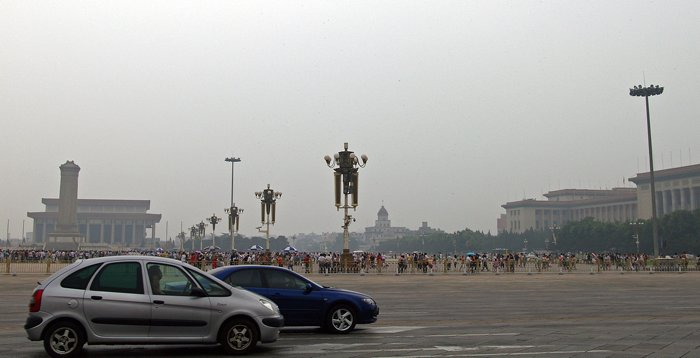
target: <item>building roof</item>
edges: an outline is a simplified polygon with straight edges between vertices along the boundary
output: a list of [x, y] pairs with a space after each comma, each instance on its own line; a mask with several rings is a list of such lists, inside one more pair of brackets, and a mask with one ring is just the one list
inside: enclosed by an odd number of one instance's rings
[[388, 218], [388, 212], [383, 205], [382, 206], [379, 210], [377, 214], [377, 216], [387, 216]]
[[[544, 200], [528, 199], [506, 203], [501, 206], [505, 209], [509, 209], [523, 207], [536, 207], [562, 209], [592, 205], [598, 205], [610, 203], [631, 202], [636, 202], [637, 198], [636, 189], [632, 188], [618, 188], [611, 190], [607, 190], [608, 195], [599, 194], [592, 198], [577, 200], [556, 201], [550, 200]], [[587, 191], [586, 189], [563, 189], [556, 192], [565, 192], [569, 193]], [[591, 192], [602, 191], [604, 190], [591, 190]], [[550, 192], [544, 196], [554, 193]], [[626, 189], [624, 190], [617, 190], [619, 189]]]
[[[144, 207], [145, 205], [146, 210], [150, 210], [150, 200], [140, 200], [118, 199], [77, 199], [77, 205], [84, 205], [101, 206], [105, 205], [116, 206], [139, 206]], [[42, 203], [46, 205], [58, 205], [59, 201], [59, 198], [42, 198]]]
[[569, 195], [574, 196], [613, 196], [624, 195], [628, 193], [636, 193], [636, 188], [614, 188], [610, 190], [606, 189], [605, 190], [599, 189], [564, 189], [551, 191], [542, 195], [548, 198], [552, 197]]
[[[655, 180], [668, 180], [686, 178], [690, 176], [700, 176], [700, 164], [693, 165], [673, 168], [661, 170], [655, 170], [654, 173]], [[649, 171], [644, 173], [638, 173], [637, 176], [627, 179], [630, 181], [638, 185], [643, 184], [650, 182], [650, 175]]]
[[[140, 213], [136, 212], [132, 213], [98, 212], [91, 213], [81, 212], [77, 212], [77, 218], [82, 219], [103, 219], [108, 218], [112, 220], [141, 220], [158, 223], [162, 219], [162, 214]], [[32, 219], [58, 219], [58, 212], [27, 212], [27, 216]]]

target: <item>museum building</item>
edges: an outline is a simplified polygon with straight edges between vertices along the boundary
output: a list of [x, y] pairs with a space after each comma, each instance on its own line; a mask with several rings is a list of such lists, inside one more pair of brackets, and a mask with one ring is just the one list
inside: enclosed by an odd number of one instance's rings
[[[84, 239], [80, 245], [80, 249], [101, 248], [110, 247], [114, 249], [141, 247], [150, 247], [155, 241], [155, 225], [161, 221], [161, 214], [147, 213], [150, 209], [150, 200], [83, 199], [77, 199], [77, 223], [80, 233]], [[27, 212], [28, 217], [33, 218], [33, 230], [34, 244], [42, 245], [48, 243], [49, 234], [55, 230], [58, 220], [59, 199], [49, 198], [43, 198], [42, 202], [45, 206], [45, 212]], [[150, 228], [150, 237], [146, 234]]]

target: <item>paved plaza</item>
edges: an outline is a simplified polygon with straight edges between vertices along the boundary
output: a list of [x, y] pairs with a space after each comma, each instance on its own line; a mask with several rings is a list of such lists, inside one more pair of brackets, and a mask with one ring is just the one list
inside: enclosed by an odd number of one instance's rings
[[[396, 276], [392, 274], [341, 274], [333, 275], [309, 274], [310, 278], [322, 284], [361, 291], [372, 295], [381, 307], [378, 323], [359, 326], [355, 332], [345, 335], [334, 335], [303, 328], [285, 329], [277, 342], [259, 346], [252, 357], [510, 357], [700, 357], [700, 273], [642, 273], [614, 271], [594, 274], [584, 272], [566, 273], [501, 274], [481, 273], [473, 275], [451, 274], [419, 274]], [[41, 342], [28, 342], [22, 327], [27, 314], [27, 305], [31, 292], [37, 281], [47, 276], [37, 274], [4, 275], [0, 276], [0, 298], [4, 305], [0, 330], [0, 355], [10, 357], [46, 357]], [[214, 346], [151, 346], [86, 346], [86, 357], [187, 357], [222, 356], [222, 351]]]

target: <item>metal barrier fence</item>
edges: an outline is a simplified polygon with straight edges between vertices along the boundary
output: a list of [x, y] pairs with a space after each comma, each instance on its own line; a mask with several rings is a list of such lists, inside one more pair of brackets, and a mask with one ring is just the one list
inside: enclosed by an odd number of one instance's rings
[[[325, 274], [429, 274], [477, 274], [500, 273], [559, 273], [574, 272], [583, 273], [614, 272], [681, 272], [700, 271], [700, 261], [696, 259], [651, 259], [642, 267], [636, 266], [630, 263], [618, 262], [595, 264], [584, 262], [567, 263], [534, 261], [501, 266], [494, 268], [491, 262], [484, 267], [480, 265], [473, 266], [440, 262], [431, 264], [418, 264], [410, 262], [401, 266], [398, 261], [389, 259], [380, 266], [356, 262], [346, 271], [342, 271], [338, 263], [322, 264], [313, 261], [307, 266], [303, 262], [283, 266], [303, 274], [312, 274], [316, 273]], [[11, 274], [51, 274], [70, 264], [70, 261], [62, 261], [44, 260], [20, 261], [5, 259], [0, 264], [0, 273]], [[226, 261], [202, 261], [194, 264], [205, 271], [218, 266], [226, 266], [230, 264]], [[250, 264], [259, 264], [258, 261]]]

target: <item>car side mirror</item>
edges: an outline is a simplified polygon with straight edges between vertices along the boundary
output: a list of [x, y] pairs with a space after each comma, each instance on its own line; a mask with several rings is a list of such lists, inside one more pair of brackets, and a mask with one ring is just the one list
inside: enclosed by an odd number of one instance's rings
[[307, 294], [311, 292], [312, 290], [313, 292], [313, 285], [311, 283], [307, 283], [305, 287], [304, 293]]
[[205, 291], [198, 287], [192, 287], [189, 296], [200, 297], [206, 297], [207, 295]]

